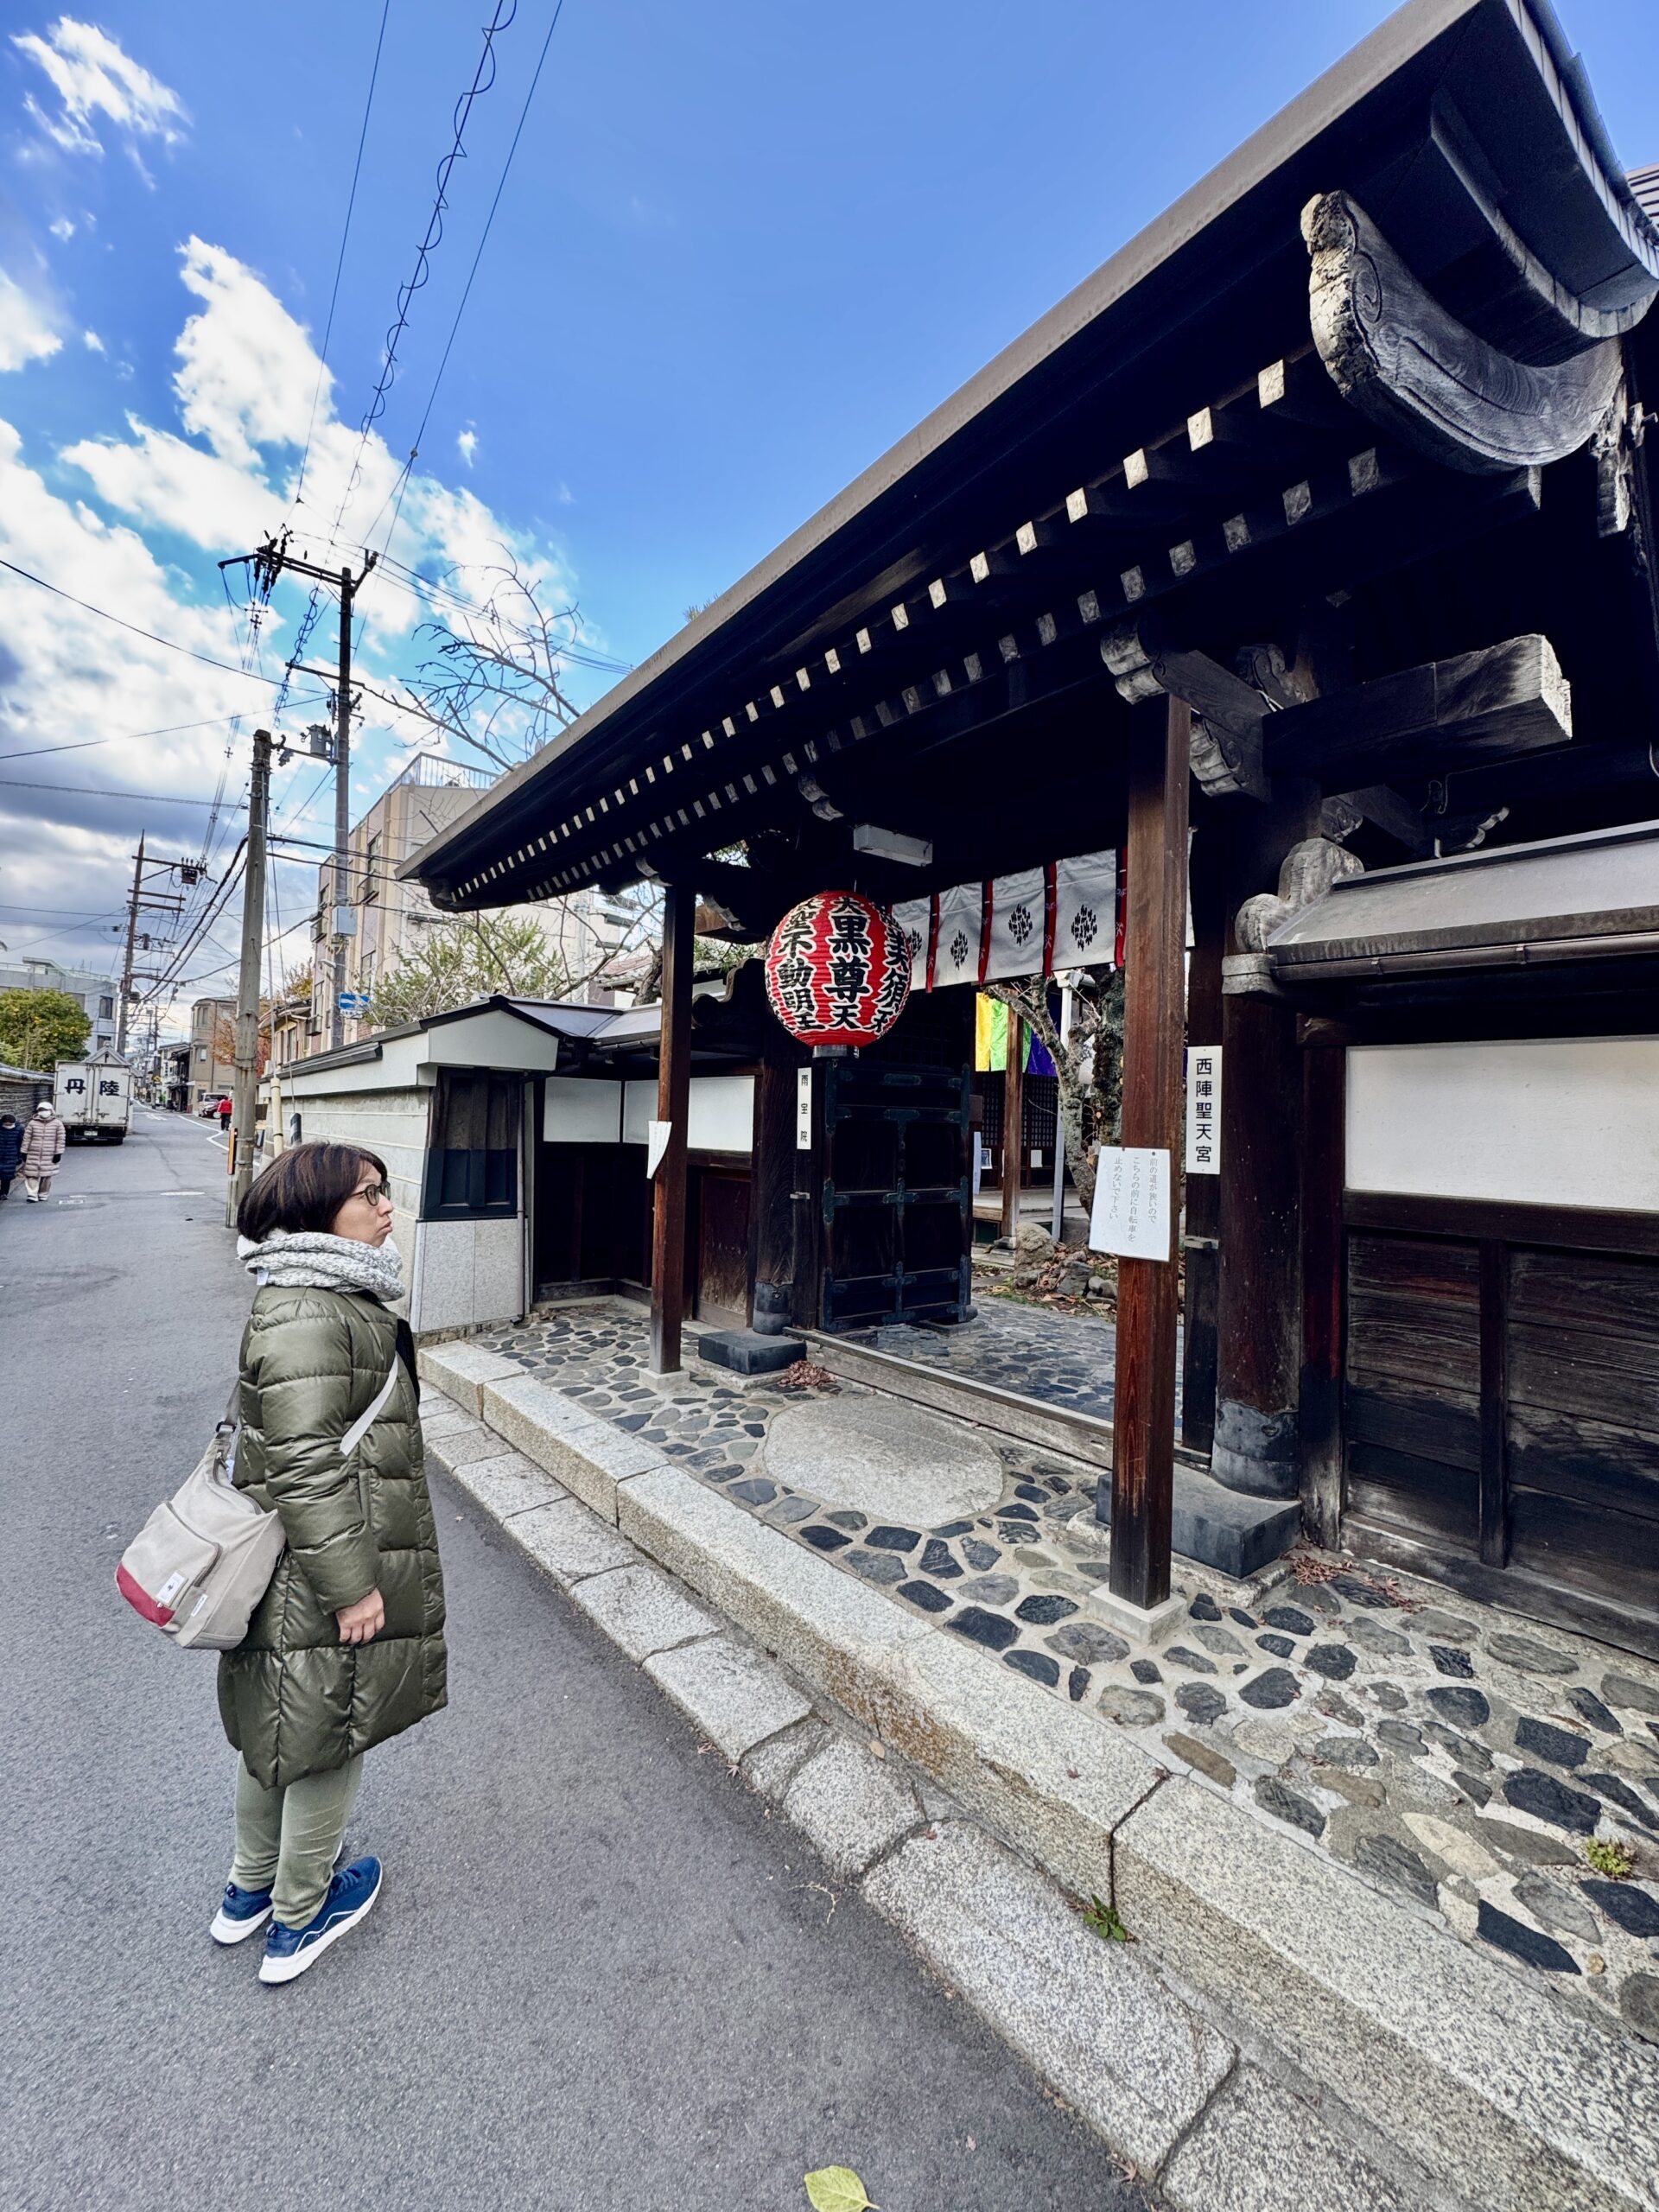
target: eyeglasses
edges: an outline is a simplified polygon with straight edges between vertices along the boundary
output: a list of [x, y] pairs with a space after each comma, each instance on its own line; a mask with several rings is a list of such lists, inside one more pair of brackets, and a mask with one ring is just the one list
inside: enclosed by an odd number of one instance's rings
[[389, 1185], [385, 1181], [363, 1186], [353, 1193], [354, 1197], [360, 1198], [377, 1207], [382, 1203], [391, 1203], [391, 1196]]

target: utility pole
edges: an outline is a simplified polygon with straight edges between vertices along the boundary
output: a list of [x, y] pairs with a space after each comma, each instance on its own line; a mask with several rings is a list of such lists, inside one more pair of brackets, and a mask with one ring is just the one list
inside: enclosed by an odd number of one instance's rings
[[352, 610], [356, 584], [349, 567], [342, 566], [339, 575], [340, 593], [334, 752], [335, 783], [334, 864], [333, 887], [333, 965], [330, 1027], [331, 1048], [339, 1049], [344, 1043], [344, 1014], [341, 1004], [346, 988], [347, 936], [341, 921], [355, 925], [355, 914], [352, 908], [346, 862], [349, 836], [350, 693], [352, 645]]
[[123, 968], [117, 1011], [116, 1052], [118, 1058], [125, 1055], [128, 1014], [132, 986], [136, 935], [144, 865], [145, 836], [141, 833], [129, 906]]
[[232, 1127], [226, 1205], [226, 1225], [234, 1225], [238, 1209], [252, 1179], [257, 1071], [259, 992], [264, 931], [267, 833], [272, 739], [268, 730], [255, 731], [245, 879], [236, 1028]]
[[350, 728], [351, 629], [355, 594], [377, 565], [378, 555], [366, 551], [362, 569], [354, 575], [348, 564], [334, 572], [289, 553], [287, 531], [247, 555], [227, 557], [218, 563], [221, 570], [232, 565], [251, 564], [257, 584], [267, 599], [276, 579], [286, 571], [336, 588], [340, 594], [340, 623], [334, 735], [331, 752], [335, 772], [335, 829], [332, 891], [332, 974], [330, 1045], [335, 1050], [344, 1044], [344, 1016], [340, 1005], [346, 982], [346, 939], [355, 933], [355, 916], [348, 880]]
[[140, 913], [152, 910], [176, 920], [183, 912], [184, 899], [181, 894], [145, 890], [145, 874], [170, 874], [187, 888], [198, 883], [204, 870], [200, 861], [150, 860], [146, 857], [146, 839], [141, 836], [130, 898], [123, 969], [117, 1014], [116, 1053], [124, 1057], [135, 969], [135, 954], [140, 944], [148, 951], [151, 944], [149, 935], [139, 936], [138, 923]]

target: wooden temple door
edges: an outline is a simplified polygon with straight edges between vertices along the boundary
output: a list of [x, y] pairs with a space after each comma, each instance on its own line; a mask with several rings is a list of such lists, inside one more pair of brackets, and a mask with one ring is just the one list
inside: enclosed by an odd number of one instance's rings
[[696, 1291], [696, 1318], [728, 1329], [743, 1329], [748, 1325], [751, 1181], [748, 1172], [704, 1167], [698, 1173], [698, 1259]]
[[891, 1320], [962, 1320], [970, 1302], [971, 1173], [969, 1162], [972, 1074], [967, 1070], [902, 1067], [869, 1058], [821, 1063], [823, 1141], [822, 1325], [830, 1331]]

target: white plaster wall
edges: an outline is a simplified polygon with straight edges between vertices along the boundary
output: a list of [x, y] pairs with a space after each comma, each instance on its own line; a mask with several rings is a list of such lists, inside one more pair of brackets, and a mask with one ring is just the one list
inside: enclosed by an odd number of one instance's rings
[[1659, 1036], [1356, 1046], [1346, 1053], [1346, 1181], [1351, 1190], [1560, 1205], [1659, 1211]]
[[[747, 1075], [694, 1077], [690, 1081], [687, 1142], [690, 1149], [748, 1154], [752, 1152], [754, 1077]], [[655, 1081], [638, 1080], [626, 1084], [623, 1141], [636, 1144], [647, 1143], [647, 1122], [656, 1117], [658, 1090]]]
[[544, 1084], [543, 1138], [550, 1142], [620, 1142], [622, 1084], [615, 1080], [549, 1077]]

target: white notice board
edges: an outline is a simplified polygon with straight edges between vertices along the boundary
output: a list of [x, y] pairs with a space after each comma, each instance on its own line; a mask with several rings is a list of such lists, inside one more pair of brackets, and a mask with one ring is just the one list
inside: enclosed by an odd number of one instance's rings
[[1223, 1050], [1218, 1045], [1190, 1047], [1186, 1053], [1186, 1109], [1185, 1165], [1187, 1174], [1219, 1174]]
[[798, 1068], [796, 1129], [796, 1146], [798, 1150], [810, 1150], [812, 1143], [812, 1071], [809, 1065]]
[[1092, 1249], [1115, 1255], [1168, 1262], [1171, 1258], [1171, 1154], [1164, 1148], [1103, 1147], [1099, 1150], [1090, 1243]]

